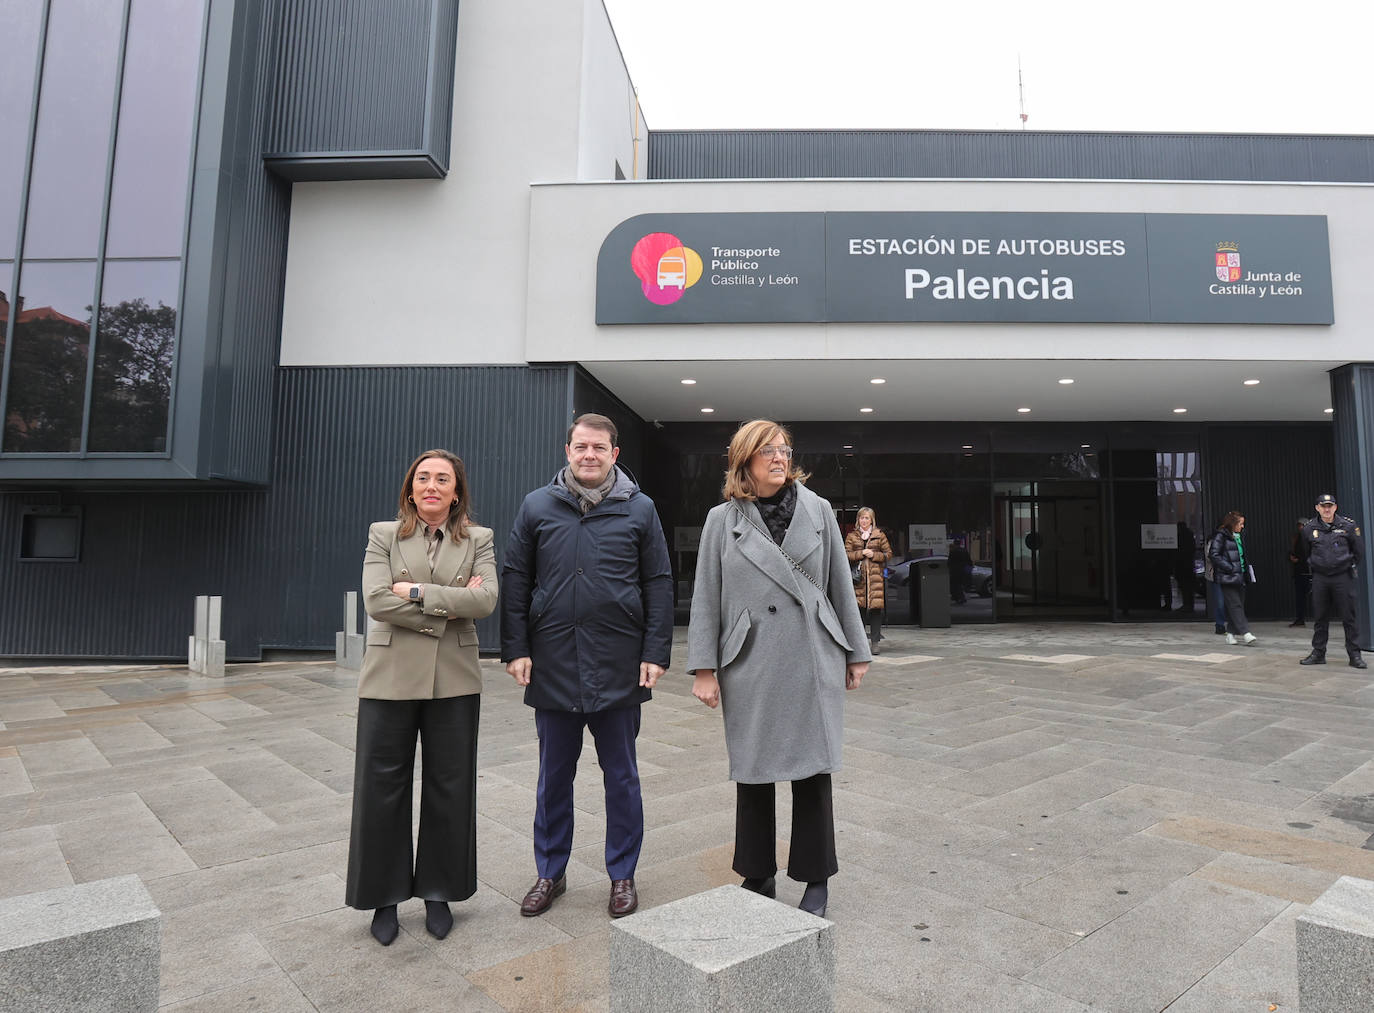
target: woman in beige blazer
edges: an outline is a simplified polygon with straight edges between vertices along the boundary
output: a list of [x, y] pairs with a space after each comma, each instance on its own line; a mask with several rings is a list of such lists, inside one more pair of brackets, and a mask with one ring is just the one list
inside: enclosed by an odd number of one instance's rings
[[[355, 781], [345, 903], [357, 909], [374, 909], [371, 933], [384, 946], [398, 936], [397, 904], [413, 896], [426, 900], [426, 930], [442, 940], [454, 923], [448, 902], [468, 899], [476, 890], [476, 753], [481, 684], [475, 621], [492, 613], [498, 597], [492, 530], [468, 523], [470, 499], [463, 461], [447, 450], [429, 450], [415, 459], [403, 480], [396, 520], [372, 523], [363, 568], [364, 607], [373, 620], [360, 674]], [[412, 853], [412, 789], [417, 733], [421, 744], [423, 770], [418, 844]]]

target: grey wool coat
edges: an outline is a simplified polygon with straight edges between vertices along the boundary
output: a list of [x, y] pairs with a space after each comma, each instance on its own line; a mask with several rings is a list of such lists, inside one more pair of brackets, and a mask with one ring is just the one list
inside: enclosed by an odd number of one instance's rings
[[830, 504], [799, 484], [796, 509], [781, 546], [825, 591], [794, 569], [771, 539], [753, 501], [733, 500], [716, 506], [707, 515], [700, 542], [688, 634], [687, 670], [715, 669], [719, 680], [731, 779], [745, 784], [791, 781], [841, 769], [846, 663], [872, 659], [856, 601], [843, 541]]

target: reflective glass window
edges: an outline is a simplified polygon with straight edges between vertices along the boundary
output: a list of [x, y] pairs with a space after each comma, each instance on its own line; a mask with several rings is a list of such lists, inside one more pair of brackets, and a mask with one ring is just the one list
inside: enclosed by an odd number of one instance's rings
[[0, 15], [3, 21], [4, 57], [0, 59], [0, 138], [4, 139], [0, 146], [0, 261], [15, 258], [25, 160], [27, 155], [34, 78], [38, 55], [43, 0], [5, 0]]
[[180, 256], [182, 248], [201, 34], [202, 4], [179, 0], [133, 0], [127, 37], [107, 239], [108, 257], [145, 257]]
[[98, 322], [88, 448], [90, 452], [159, 452], [165, 450], [176, 326], [180, 261], [108, 261], [104, 272]]
[[56, 257], [82, 258], [95, 256], [98, 250], [123, 5], [105, 0], [61, 0], [51, 5], [36, 131], [24, 249], [25, 259]]
[[2, 449], [7, 452], [76, 452], [80, 450], [95, 274], [95, 263], [40, 263], [24, 265], [16, 317], [13, 349], [7, 383], [6, 413]]

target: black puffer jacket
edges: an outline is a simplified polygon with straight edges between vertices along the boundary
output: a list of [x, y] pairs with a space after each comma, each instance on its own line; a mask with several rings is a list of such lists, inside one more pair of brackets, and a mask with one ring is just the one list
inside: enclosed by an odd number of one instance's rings
[[1246, 577], [1241, 566], [1240, 548], [1232, 532], [1224, 528], [1216, 531], [1212, 537], [1208, 547], [1208, 557], [1212, 563], [1215, 583], [1222, 585], [1241, 585], [1245, 583]]
[[523, 657], [532, 658], [531, 681], [525, 691], [525, 703], [536, 708], [572, 712], [599, 712], [644, 702], [652, 693], [638, 684], [641, 660], [668, 668], [673, 630], [673, 600], [669, 554], [654, 504], [624, 472], [617, 468], [615, 485], [603, 500], [584, 515], [557, 475], [548, 486], [528, 494], [517, 514], [505, 553], [501, 586], [502, 661]]

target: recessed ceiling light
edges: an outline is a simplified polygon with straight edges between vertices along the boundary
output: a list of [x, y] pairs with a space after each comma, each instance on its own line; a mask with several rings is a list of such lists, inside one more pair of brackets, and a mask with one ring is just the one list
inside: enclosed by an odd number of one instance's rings
[[866, 414], [875, 412], [872, 407], [860, 407], [859, 411]]
[[697, 380], [693, 378], [684, 378], [679, 381], [683, 385], [695, 385], [697, 382]]
[[1255, 378], [1247, 379], [1243, 380], [1243, 385], [1248, 386], [1252, 386], [1259, 385], [1261, 381]]
[[1030, 413], [1031, 409], [1028, 407], [1018, 407], [1016, 412], [1024, 414]]
[[1058, 383], [1062, 385], [1070, 385], [1075, 382], [1073, 378], [1066, 377], [1058, 379]]
[[962, 449], [967, 450], [971, 450], [973, 449], [973, 445], [962, 445]]
[[1329, 414], [1334, 414], [1334, 408], [1329, 407], [1324, 409], [1324, 413]]
[[1089, 449], [1091, 445], [1087, 443], [1085, 443], [1080, 445], [1081, 450], [1082, 449]]
[[701, 413], [707, 414], [714, 413], [715, 409], [712, 407], [702, 407], [700, 410]]
[[853, 445], [844, 445], [843, 444], [842, 449], [847, 450], [851, 450], [853, 449]]
[[1178, 407], [1173, 409], [1173, 414], [1182, 414], [1187, 413], [1188, 409], [1184, 407]]
[[869, 382], [874, 385], [881, 385], [887, 382], [885, 378], [879, 377], [873, 377]]

